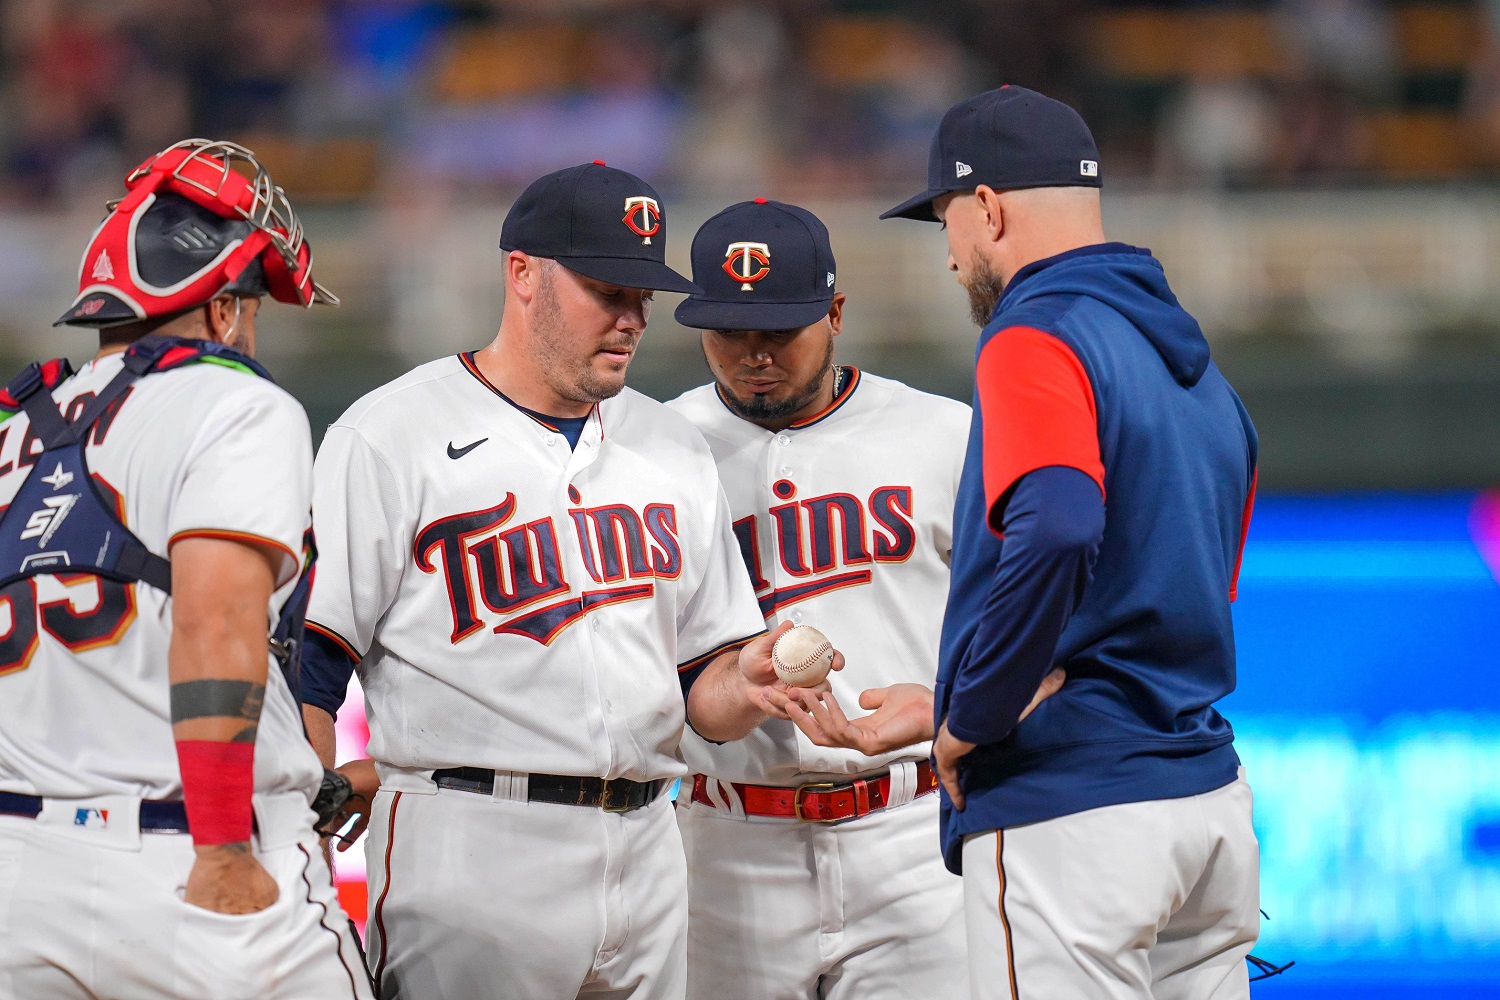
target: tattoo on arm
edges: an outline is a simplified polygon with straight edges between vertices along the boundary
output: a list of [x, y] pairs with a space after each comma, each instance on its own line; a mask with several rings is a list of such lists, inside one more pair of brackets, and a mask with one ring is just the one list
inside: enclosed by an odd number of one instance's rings
[[173, 724], [200, 718], [226, 718], [243, 720], [246, 724], [229, 742], [251, 742], [255, 740], [265, 694], [265, 685], [247, 681], [214, 679], [205, 679], [172, 684], [170, 691], [171, 719]]

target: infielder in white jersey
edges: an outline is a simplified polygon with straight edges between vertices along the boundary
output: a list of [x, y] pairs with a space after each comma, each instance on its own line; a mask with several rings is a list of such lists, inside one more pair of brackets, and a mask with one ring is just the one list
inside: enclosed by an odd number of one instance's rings
[[332, 716], [356, 660], [364, 690], [379, 784], [370, 821], [369, 959], [383, 996], [444, 1000], [610, 997], [682, 998], [686, 980], [687, 871], [667, 787], [684, 769], [677, 751], [685, 719], [710, 740], [737, 740], [786, 703], [770, 665], [770, 640], [741, 562], [712, 457], [700, 434], [681, 416], [623, 386], [625, 371], [648, 319], [652, 289], [694, 290], [664, 264], [667, 219], [656, 192], [633, 175], [597, 163], [561, 170], [530, 185], [503, 224], [506, 301], [499, 334], [489, 348], [429, 363], [358, 401], [329, 431], [316, 462], [315, 511], [323, 559], [309, 617], [317, 654], [309, 659], [308, 728], [332, 752]]
[[[706, 222], [693, 240], [693, 280], [705, 290], [681, 303], [675, 316], [685, 325], [703, 329], [703, 349], [715, 381], [668, 404], [696, 424], [709, 443], [727, 494], [743, 560], [767, 623], [816, 624], [848, 656], [848, 668], [830, 678], [835, 696], [882, 710], [861, 723], [876, 728], [928, 726], [947, 582], [953, 508], [970, 420], [969, 406], [832, 362], [846, 297], [835, 290], [836, 270], [827, 230], [813, 214], [794, 206], [758, 199], [732, 206]], [[819, 747], [790, 721], [771, 720], [743, 741], [719, 746], [689, 734], [683, 751], [695, 775], [678, 796], [690, 883], [689, 995], [697, 1000], [786, 1000], [968, 997], [961, 881], [946, 871], [936, 848], [938, 796], [925, 742], [871, 757], [854, 749]]]
[[0, 999], [70, 998], [369, 998], [373, 994], [319, 848], [310, 807], [324, 773], [302, 730], [293, 682], [310, 557], [311, 441], [302, 407], [251, 360], [261, 295], [301, 304], [337, 301], [310, 280], [310, 254], [290, 205], [245, 149], [195, 140], [166, 149], [128, 176], [128, 192], [97, 229], [83, 257], [79, 295], [59, 323], [100, 327], [100, 350], [75, 376], [65, 360], [27, 368], [0, 397], [0, 601], [6, 625], [0, 641]]

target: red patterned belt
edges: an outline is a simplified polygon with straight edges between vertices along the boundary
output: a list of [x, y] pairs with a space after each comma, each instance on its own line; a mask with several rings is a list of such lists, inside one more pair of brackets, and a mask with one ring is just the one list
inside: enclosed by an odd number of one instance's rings
[[[856, 779], [846, 783], [820, 782], [787, 787], [729, 783], [738, 795], [747, 815], [756, 816], [794, 818], [807, 822], [832, 823], [858, 818], [886, 807], [889, 802], [891, 782], [889, 771], [878, 776]], [[938, 780], [928, 760], [917, 763], [916, 798], [937, 790]], [[691, 801], [712, 806], [717, 805], [708, 793], [709, 777], [700, 774], [693, 776]]]

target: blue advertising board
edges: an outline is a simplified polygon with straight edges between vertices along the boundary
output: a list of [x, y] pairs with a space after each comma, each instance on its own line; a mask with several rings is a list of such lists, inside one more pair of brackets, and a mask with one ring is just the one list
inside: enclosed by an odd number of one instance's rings
[[1363, 1000], [1500, 997], [1500, 661], [1500, 495], [1268, 497], [1258, 503], [1246, 551], [1235, 618], [1239, 664], [1239, 689], [1219, 707], [1235, 726], [1238, 748], [1255, 792], [1255, 819], [1262, 852], [1262, 904], [1267, 916], [1255, 954], [1297, 966], [1252, 988], [1256, 999], [1357, 997]]

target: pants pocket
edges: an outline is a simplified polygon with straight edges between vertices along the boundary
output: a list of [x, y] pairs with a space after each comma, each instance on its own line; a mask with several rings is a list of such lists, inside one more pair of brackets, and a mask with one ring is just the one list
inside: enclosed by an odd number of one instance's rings
[[295, 902], [283, 884], [278, 899], [269, 907], [251, 914], [222, 914], [177, 900], [178, 932], [173, 952], [174, 984], [181, 996], [213, 998], [217, 1000], [259, 1000], [273, 995], [278, 958], [285, 954], [291, 929], [291, 909]]

